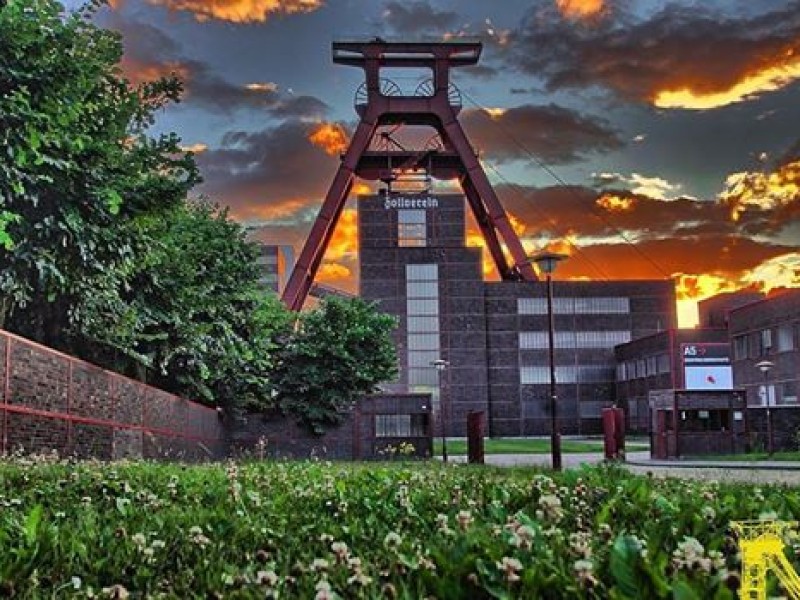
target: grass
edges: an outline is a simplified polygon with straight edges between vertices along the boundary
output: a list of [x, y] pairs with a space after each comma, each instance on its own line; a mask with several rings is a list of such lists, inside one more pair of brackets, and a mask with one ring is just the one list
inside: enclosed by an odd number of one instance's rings
[[[554, 473], [539, 469], [508, 469], [427, 463], [348, 464], [313, 461], [248, 462], [193, 466], [175, 464], [50, 462], [46, 459], [0, 461], [0, 596], [24, 600], [48, 598], [213, 599], [417, 600], [573, 598], [586, 600], [652, 598], [735, 600], [741, 558], [727, 530], [731, 521], [771, 518], [800, 519], [800, 496], [794, 488], [637, 477], [618, 467], [587, 468]], [[767, 596], [779, 594], [773, 581]]]
[[[550, 440], [542, 438], [521, 438], [517, 439], [488, 438], [484, 440], [484, 454], [550, 454]], [[592, 440], [584, 440], [562, 439], [562, 453], [580, 453], [603, 452], [604, 448], [602, 441]], [[452, 455], [467, 455], [467, 440], [448, 440], [447, 445], [448, 453]], [[648, 446], [639, 442], [633, 442], [626, 445], [626, 450], [645, 450]], [[441, 454], [441, 438], [435, 438], [434, 443], [434, 451], [437, 456]]]

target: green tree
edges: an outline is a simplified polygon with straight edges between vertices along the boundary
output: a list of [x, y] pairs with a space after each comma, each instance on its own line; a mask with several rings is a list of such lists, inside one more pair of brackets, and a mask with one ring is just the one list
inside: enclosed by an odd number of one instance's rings
[[180, 151], [175, 134], [153, 138], [145, 135], [156, 111], [179, 97], [182, 85], [172, 77], [132, 88], [117, 67], [123, 51], [119, 35], [91, 24], [92, 8], [68, 14], [55, 0], [11, 0], [0, 6], [0, 222], [0, 325], [27, 337], [72, 352], [79, 341], [69, 334], [77, 305], [100, 286], [124, 286], [124, 280], [109, 282], [108, 271], [123, 277], [138, 260], [136, 230], [126, 225], [138, 216], [169, 210], [181, 202], [199, 177], [191, 156]]
[[[157, 217], [141, 217], [134, 225], [141, 239], [148, 240], [148, 249], [134, 269], [123, 276], [111, 275], [111, 285], [84, 299], [78, 310], [81, 333], [92, 341], [95, 352], [93, 359], [179, 394], [208, 403], [236, 409], [263, 408], [271, 399], [270, 375], [272, 353], [279, 338], [285, 338], [295, 318], [273, 294], [269, 294], [259, 285], [254, 245], [246, 243], [242, 227], [229, 219], [226, 211], [207, 203], [189, 203]], [[114, 285], [121, 278], [128, 282], [123, 290]]]
[[343, 412], [349, 410], [357, 399], [366, 394], [375, 391], [377, 384], [395, 379], [397, 372], [396, 351], [390, 334], [396, 326], [395, 318], [377, 311], [374, 305], [358, 299], [327, 298], [315, 309], [300, 315], [296, 330], [276, 352], [273, 379], [277, 404], [283, 413], [293, 417], [301, 424], [317, 434], [323, 433], [326, 426], [335, 425], [343, 421]]

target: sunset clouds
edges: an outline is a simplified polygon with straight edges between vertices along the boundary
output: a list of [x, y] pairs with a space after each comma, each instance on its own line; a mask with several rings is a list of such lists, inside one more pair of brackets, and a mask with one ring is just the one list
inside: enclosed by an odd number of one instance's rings
[[322, 0], [147, 0], [150, 4], [163, 6], [175, 11], [188, 11], [199, 21], [214, 19], [236, 23], [252, 23], [263, 22], [274, 15], [284, 15], [309, 12], [316, 10], [323, 5]]
[[[644, 101], [658, 107], [704, 110], [741, 102], [784, 87], [800, 78], [800, 2], [793, 0], [778, 8], [756, 15], [742, 15], [715, 9], [713, 4], [695, 5], [667, 4], [659, 12], [637, 20], [611, 21], [596, 27], [578, 27], [555, 16], [548, 17], [542, 3], [534, 5], [523, 24], [516, 30], [511, 63], [526, 73], [544, 78], [549, 89], [603, 87], [628, 100]], [[578, 9], [584, 3], [574, 2], [573, 13]]]
[[[163, 129], [177, 131], [197, 160], [205, 181], [196, 192], [230, 207], [232, 216], [254, 227], [263, 241], [294, 245], [299, 252], [355, 128], [354, 92], [364, 79], [361, 71], [331, 64], [331, 40], [379, 36], [392, 40], [477, 39], [485, 44], [479, 66], [455, 69], [451, 81], [463, 93], [460, 120], [528, 252], [547, 247], [571, 254], [559, 270], [559, 278], [674, 278], [683, 322], [690, 325], [696, 300], [724, 291], [800, 286], [800, 37], [800, 0], [692, 1], [647, 2], [636, 0], [430, 0], [355, 2], [344, 0], [119, 0], [101, 18], [124, 36], [125, 52], [121, 67], [133, 86], [166, 75], [180, 76], [186, 89], [182, 103], [161, 116]], [[357, 288], [357, 221], [351, 200], [342, 217], [320, 271], [321, 280], [350, 291]], [[428, 147], [436, 132], [430, 128], [390, 126], [392, 137], [405, 148]], [[381, 73], [410, 94], [428, 73]], [[376, 184], [357, 181], [352, 195], [374, 191]], [[484, 245], [474, 222], [467, 233], [471, 245]], [[484, 270], [493, 277], [491, 261], [486, 255]]]

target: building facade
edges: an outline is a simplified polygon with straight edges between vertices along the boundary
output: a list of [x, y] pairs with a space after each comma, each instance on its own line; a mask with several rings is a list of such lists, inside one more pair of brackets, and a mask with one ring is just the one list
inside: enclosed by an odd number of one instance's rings
[[[730, 312], [729, 330], [731, 342], [734, 379], [736, 386], [746, 389], [748, 406], [771, 406], [792, 408], [800, 406], [798, 399], [800, 392], [800, 290], [794, 288], [738, 308]], [[772, 364], [765, 373], [757, 365], [765, 361]]]
[[670, 329], [636, 339], [615, 348], [616, 369], [616, 396], [620, 406], [625, 409], [628, 429], [637, 432], [649, 432], [651, 425], [649, 410], [650, 392], [668, 390], [688, 390], [692, 391], [729, 390], [733, 388], [728, 331], [724, 328], [705, 328], [701, 329]]
[[[448, 435], [464, 435], [468, 413], [476, 411], [485, 413], [490, 436], [546, 435], [551, 429], [546, 293], [545, 282], [484, 282], [480, 249], [465, 246], [465, 203], [462, 195], [397, 194], [359, 197], [360, 296], [378, 302], [382, 310], [398, 317], [399, 326], [395, 333], [400, 369], [399, 379], [383, 386], [393, 392], [432, 392], [434, 399], [434, 412]], [[600, 430], [600, 409], [616, 402], [614, 346], [676, 326], [674, 286], [671, 281], [554, 281], [555, 357], [558, 415], [563, 433], [595, 433]]]
[[291, 245], [271, 245], [260, 242], [256, 242], [258, 253], [256, 257], [256, 263], [259, 268], [259, 282], [265, 289], [278, 294], [283, 290], [288, 276], [294, 266], [294, 252]]

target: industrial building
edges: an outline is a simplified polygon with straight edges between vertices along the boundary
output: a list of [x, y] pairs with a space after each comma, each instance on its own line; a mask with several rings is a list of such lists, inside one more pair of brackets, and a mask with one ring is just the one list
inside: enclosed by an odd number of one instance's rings
[[[550, 432], [550, 407], [546, 291], [545, 281], [483, 281], [481, 249], [465, 245], [465, 198], [460, 195], [420, 194], [360, 196], [358, 202], [360, 265], [360, 296], [379, 303], [381, 310], [397, 316], [400, 324], [395, 334], [400, 365], [400, 379], [383, 386], [394, 392], [432, 392], [437, 417], [444, 421], [447, 435], [464, 435], [468, 413], [477, 411], [486, 414], [489, 436], [543, 435]], [[670, 280], [643, 281], [554, 281], [555, 368], [559, 425], [564, 434], [599, 433], [601, 408], [615, 404], [615, 345], [676, 327], [675, 288]], [[447, 361], [445, 369], [437, 370], [437, 360]]]

